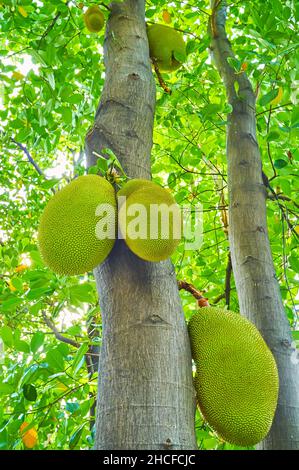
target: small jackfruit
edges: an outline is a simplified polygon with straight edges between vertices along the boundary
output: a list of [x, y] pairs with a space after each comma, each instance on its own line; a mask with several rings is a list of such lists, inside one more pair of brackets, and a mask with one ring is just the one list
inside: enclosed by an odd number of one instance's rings
[[121, 204], [119, 211], [119, 228], [121, 234], [131, 251], [141, 258], [147, 261], [157, 262], [169, 258], [175, 250], [181, 238], [181, 216], [179, 208], [174, 199], [170, 193], [153, 182], [140, 180], [131, 180], [121, 191], [122, 196], [128, 196], [126, 200], [126, 204]]
[[148, 26], [147, 33], [149, 43], [150, 57], [156, 60], [160, 71], [169, 72], [178, 69], [186, 59], [186, 48], [184, 40], [180, 32], [168, 26], [157, 24]]
[[105, 19], [103, 14], [98, 6], [92, 6], [87, 9], [84, 15], [84, 21], [85, 25], [90, 32], [98, 32], [103, 28]]
[[192, 355], [196, 365], [196, 373], [194, 382], [199, 407], [205, 419], [221, 438], [230, 443], [242, 446], [252, 446], [264, 439], [271, 427], [277, 404], [279, 384], [277, 367], [273, 356], [258, 330], [254, 325], [242, 316], [220, 308], [204, 307], [191, 318], [188, 326], [191, 343]]
[[[113, 187], [106, 179], [96, 175], [80, 176], [54, 195], [45, 208], [40, 221], [38, 236], [39, 249], [44, 262], [54, 271], [60, 274], [66, 274], [70, 275], [81, 274], [91, 270], [104, 261], [111, 251], [115, 241], [116, 210], [116, 200]], [[103, 235], [99, 234], [98, 228], [102, 228]], [[104, 203], [107, 206], [99, 206]], [[99, 226], [102, 222], [104, 227]]]

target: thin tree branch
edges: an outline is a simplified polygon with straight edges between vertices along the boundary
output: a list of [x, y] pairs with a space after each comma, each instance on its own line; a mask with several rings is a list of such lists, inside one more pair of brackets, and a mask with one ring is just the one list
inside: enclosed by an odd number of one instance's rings
[[198, 304], [200, 307], [209, 306], [209, 304], [208, 299], [203, 296], [201, 292], [196, 289], [193, 285], [185, 281], [178, 281], [178, 286], [179, 290], [185, 290], [190, 293], [191, 293], [193, 297], [197, 300]]
[[264, 114], [269, 113], [270, 109], [271, 109], [272, 112], [278, 109], [283, 108], [287, 106], [293, 105], [291, 104], [293, 103], [289, 102], [287, 103], [286, 103], [282, 105], [272, 108], [272, 107], [266, 110], [260, 112], [256, 114], [256, 117]]
[[171, 95], [172, 93], [171, 89], [167, 86], [163, 78], [159, 69], [157, 61], [155, 58], [151, 58], [159, 83], [161, 87], [167, 94]]
[[19, 147], [25, 154], [28, 160], [33, 166], [38, 173], [40, 175], [47, 179], [46, 176], [39, 166], [34, 160], [28, 150], [24, 145], [19, 142], [18, 142], [13, 138], [11, 136], [11, 141]]
[[220, 303], [218, 302], [226, 297], [226, 295], [227, 294], [223, 293], [221, 294], [214, 299], [213, 304], [215, 304]]
[[64, 336], [59, 332], [54, 324], [51, 319], [49, 319], [44, 311], [42, 311], [42, 315], [45, 323], [53, 332], [55, 336], [58, 340], [67, 344], [69, 344], [77, 348], [81, 347], [79, 346], [81, 345], [77, 342], [71, 339]]
[[111, 8], [109, 6], [102, 2], [97, 3], [102, 6], [108, 10], [109, 11], [111, 11]]
[[286, 196], [282, 194], [276, 194], [276, 196], [275, 196], [272, 194], [268, 194], [267, 197], [268, 199], [273, 200], [277, 200], [277, 197], [280, 200], [290, 202], [295, 205], [295, 207], [299, 208], [299, 204], [296, 203], [293, 199], [288, 196]]

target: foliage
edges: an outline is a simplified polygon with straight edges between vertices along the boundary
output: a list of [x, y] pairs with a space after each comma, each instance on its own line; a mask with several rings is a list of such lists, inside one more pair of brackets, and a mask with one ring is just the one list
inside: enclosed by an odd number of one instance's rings
[[[92, 124], [104, 81], [103, 47], [104, 29], [97, 34], [89, 33], [84, 26], [82, 5], [74, 1], [50, 0], [1, 0], [0, 5], [0, 105], [1, 177], [0, 234], [0, 333], [4, 350], [0, 367], [0, 449], [23, 449], [19, 428], [24, 420], [37, 429], [39, 441], [34, 449], [84, 449], [92, 447], [93, 440], [91, 408], [96, 390], [96, 375], [86, 368], [92, 356], [88, 353], [100, 343], [101, 333], [93, 325], [101, 323], [93, 274], [75, 277], [57, 276], [43, 265], [37, 249], [37, 227], [40, 214], [53, 192], [77, 175], [85, 173], [84, 138]], [[227, 104], [223, 85], [209, 57], [207, 26], [210, 10], [207, 0], [193, 0], [167, 3], [161, 0], [147, 0], [147, 21], [166, 23], [183, 31], [187, 44], [188, 61], [174, 74], [163, 74], [165, 81], [172, 91], [170, 96], [157, 85], [157, 100], [152, 167], [155, 181], [171, 189], [178, 203], [194, 207], [201, 202], [204, 216], [204, 240], [200, 249], [186, 252], [182, 243], [173, 258], [178, 277], [196, 286], [214, 304], [225, 306], [224, 289], [228, 263], [226, 158], [225, 153], [225, 128], [230, 108]], [[231, 2], [228, 11], [228, 30], [237, 58], [232, 65], [240, 73], [247, 72], [258, 95], [257, 112], [258, 134], [264, 169], [275, 192], [280, 195], [279, 202], [269, 194], [267, 206], [269, 233], [275, 265], [288, 318], [295, 328], [296, 276], [299, 258], [295, 257], [298, 208], [295, 198], [298, 193], [298, 147], [299, 107], [296, 91], [299, 84], [296, 27], [299, 17], [299, 1], [266, 0], [262, 2]], [[234, 448], [218, 440], [197, 414], [197, 435], [200, 449]], [[197, 305], [186, 291], [181, 293], [187, 319]], [[238, 303], [232, 278], [230, 296], [230, 308], [237, 311]], [[72, 345], [57, 339], [55, 331], [63, 334]], [[107, 20], [109, 11], [103, 6], [103, 12]], [[85, 0], [84, 8], [94, 4]]]

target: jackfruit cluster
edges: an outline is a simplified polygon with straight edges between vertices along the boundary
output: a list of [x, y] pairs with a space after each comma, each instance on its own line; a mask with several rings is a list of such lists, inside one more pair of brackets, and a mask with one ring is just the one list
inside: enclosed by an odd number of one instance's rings
[[[39, 226], [38, 241], [40, 252], [45, 264], [57, 273], [71, 275], [82, 274], [93, 269], [106, 259], [113, 247], [115, 240], [116, 220], [116, 201], [114, 189], [106, 179], [96, 175], [80, 176], [54, 195], [47, 205], [42, 215]], [[107, 231], [108, 238], [98, 237], [96, 231], [100, 216], [96, 215], [96, 211], [100, 204], [107, 204], [114, 210], [106, 214], [105, 222], [108, 230], [114, 229], [114, 235], [110, 239]]]
[[204, 307], [191, 318], [188, 327], [191, 344], [192, 355], [196, 365], [196, 373], [194, 381], [198, 405], [203, 416], [220, 437], [226, 441], [241, 446], [253, 446], [265, 438], [271, 427], [277, 404], [279, 384], [277, 367], [272, 354], [256, 327], [242, 316], [220, 308]]
[[103, 28], [105, 19], [104, 15], [98, 6], [90, 6], [86, 11], [83, 18], [84, 18], [84, 22], [87, 29], [91, 32], [98, 32]]
[[179, 68], [186, 59], [186, 46], [181, 33], [174, 29], [168, 26], [157, 24], [148, 26], [147, 33], [149, 44], [150, 57], [157, 62], [159, 70], [163, 72], [169, 72], [174, 71]]
[[[167, 259], [172, 255], [181, 239], [181, 216], [180, 211], [172, 195], [166, 190], [151, 181], [137, 179], [128, 182], [118, 193], [119, 217], [119, 230], [122, 237], [131, 251], [143, 260], [154, 262], [158, 262]], [[121, 196], [125, 199], [125, 204], [122, 200]]]
[[[85, 175], [76, 179], [54, 195], [45, 208], [40, 221], [38, 235], [39, 250], [46, 265], [59, 274], [71, 275], [82, 274], [93, 269], [107, 258], [111, 251], [117, 237], [117, 229], [119, 223], [120, 232], [128, 246], [137, 256], [148, 261], [160, 261], [166, 259], [172, 254], [180, 240], [180, 213], [179, 209], [170, 193], [151, 181], [139, 179], [130, 180], [119, 191], [116, 198], [113, 186], [105, 179], [96, 175]], [[136, 205], [141, 211], [135, 221], [135, 215], [132, 211]], [[140, 223], [142, 233], [136, 229], [131, 235], [132, 224], [135, 229]], [[119, 211], [117, 220], [117, 203], [118, 198]], [[154, 237], [150, 235], [155, 228]], [[137, 237], [133, 236], [137, 231]]]

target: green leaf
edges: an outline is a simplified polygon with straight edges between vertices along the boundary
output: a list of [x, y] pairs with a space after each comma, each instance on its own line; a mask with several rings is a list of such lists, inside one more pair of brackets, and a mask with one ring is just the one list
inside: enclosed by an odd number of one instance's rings
[[88, 350], [88, 345], [87, 343], [83, 343], [75, 354], [72, 366], [72, 372], [74, 376], [76, 375], [84, 363], [84, 356], [85, 354]]
[[65, 124], [71, 124], [72, 120], [72, 112], [70, 108], [64, 108], [61, 110], [61, 114], [62, 118], [63, 119]]
[[40, 370], [39, 366], [36, 364], [32, 364], [27, 368], [25, 369], [24, 373], [20, 379], [19, 384], [19, 386], [22, 386], [22, 384], [33, 382], [34, 382], [38, 375]]
[[90, 284], [84, 283], [86, 284], [81, 284], [73, 286], [70, 287], [70, 297], [71, 303], [75, 304], [78, 302], [85, 302], [92, 303], [94, 298], [94, 292], [92, 287]]
[[2, 311], [14, 311], [16, 307], [22, 303], [23, 301], [23, 299], [19, 297], [15, 296], [11, 296], [10, 298], [2, 303], [1, 306]]
[[4, 450], [8, 448], [8, 434], [7, 429], [4, 428], [0, 433], [0, 450]]
[[40, 332], [36, 332], [32, 337], [30, 345], [31, 349], [31, 350], [34, 354], [42, 345], [44, 341], [45, 337], [44, 333]]
[[277, 95], [277, 89], [274, 89], [272, 90], [266, 94], [262, 96], [259, 100], [259, 104], [262, 106], [264, 106], [271, 102]]
[[54, 289], [47, 286], [39, 288], [32, 289], [31, 288], [27, 294], [27, 299], [30, 300], [35, 300], [45, 296], [49, 296], [53, 291]]
[[67, 402], [65, 407], [67, 411], [68, 411], [72, 414], [76, 413], [79, 410], [80, 406], [78, 402]]
[[234, 81], [234, 88], [237, 96], [239, 96], [239, 90], [240, 86], [238, 81]]
[[280, 133], [277, 131], [270, 131], [268, 135], [267, 136], [267, 140], [268, 142], [278, 140], [280, 137]]
[[294, 108], [292, 112], [291, 122], [292, 126], [294, 126], [299, 123], [299, 106], [298, 106], [294, 107]]
[[284, 168], [284, 167], [288, 165], [288, 162], [286, 160], [280, 159], [278, 159], [274, 161], [274, 167], [278, 169]]
[[66, 101], [70, 103], [71, 104], [78, 104], [83, 103], [81, 102], [85, 99], [84, 98], [81, 94], [74, 94], [70, 96]]
[[205, 118], [207, 118], [209, 116], [213, 115], [217, 113], [222, 109], [222, 105], [220, 104], [215, 103], [211, 103], [209, 104], [203, 108], [202, 112], [202, 116]]
[[156, 9], [154, 8], [150, 9], [149, 8], [146, 12], [146, 17], [149, 18], [153, 17], [156, 13]]
[[2, 339], [5, 345], [9, 347], [12, 347], [14, 342], [12, 329], [8, 326], [2, 326], [4, 327], [0, 328], [0, 336]]
[[49, 350], [46, 355], [46, 360], [51, 368], [55, 370], [59, 370], [60, 371], [64, 369], [64, 360], [62, 355], [59, 350], [55, 349]]
[[23, 387], [23, 394], [25, 398], [29, 401], [36, 401], [37, 397], [37, 392], [35, 387], [31, 384], [24, 384]]
[[232, 57], [228, 57], [227, 60], [228, 64], [235, 70], [233, 71], [239, 72], [241, 67], [241, 62], [238, 60]]
[[173, 55], [176, 61], [180, 63], [184, 63], [185, 59], [186, 61], [186, 56], [183, 54], [177, 51], [175, 51], [174, 50]]
[[12, 385], [5, 383], [0, 383], [0, 395], [8, 395], [12, 394], [15, 390], [15, 389]]
[[67, 357], [69, 353], [70, 348], [68, 344], [61, 342], [57, 347], [56, 349], [60, 352], [63, 358]]
[[26, 353], [28, 353], [30, 352], [30, 348], [26, 341], [18, 339], [15, 339], [14, 344], [15, 350], [18, 351]]
[[54, 187], [59, 181], [59, 179], [50, 179], [43, 181], [41, 184], [41, 186], [45, 189], [50, 189]]
[[76, 336], [80, 335], [82, 331], [81, 326], [82, 325], [77, 324], [76, 325], [72, 325], [71, 327], [67, 329], [67, 332], [69, 335]]
[[299, 272], [299, 257], [294, 254], [293, 254], [289, 257], [289, 261], [288, 259], [291, 268], [297, 273]]
[[69, 448], [72, 450], [77, 446], [80, 440], [85, 424], [83, 424], [77, 428], [75, 432], [71, 435], [69, 443]]

